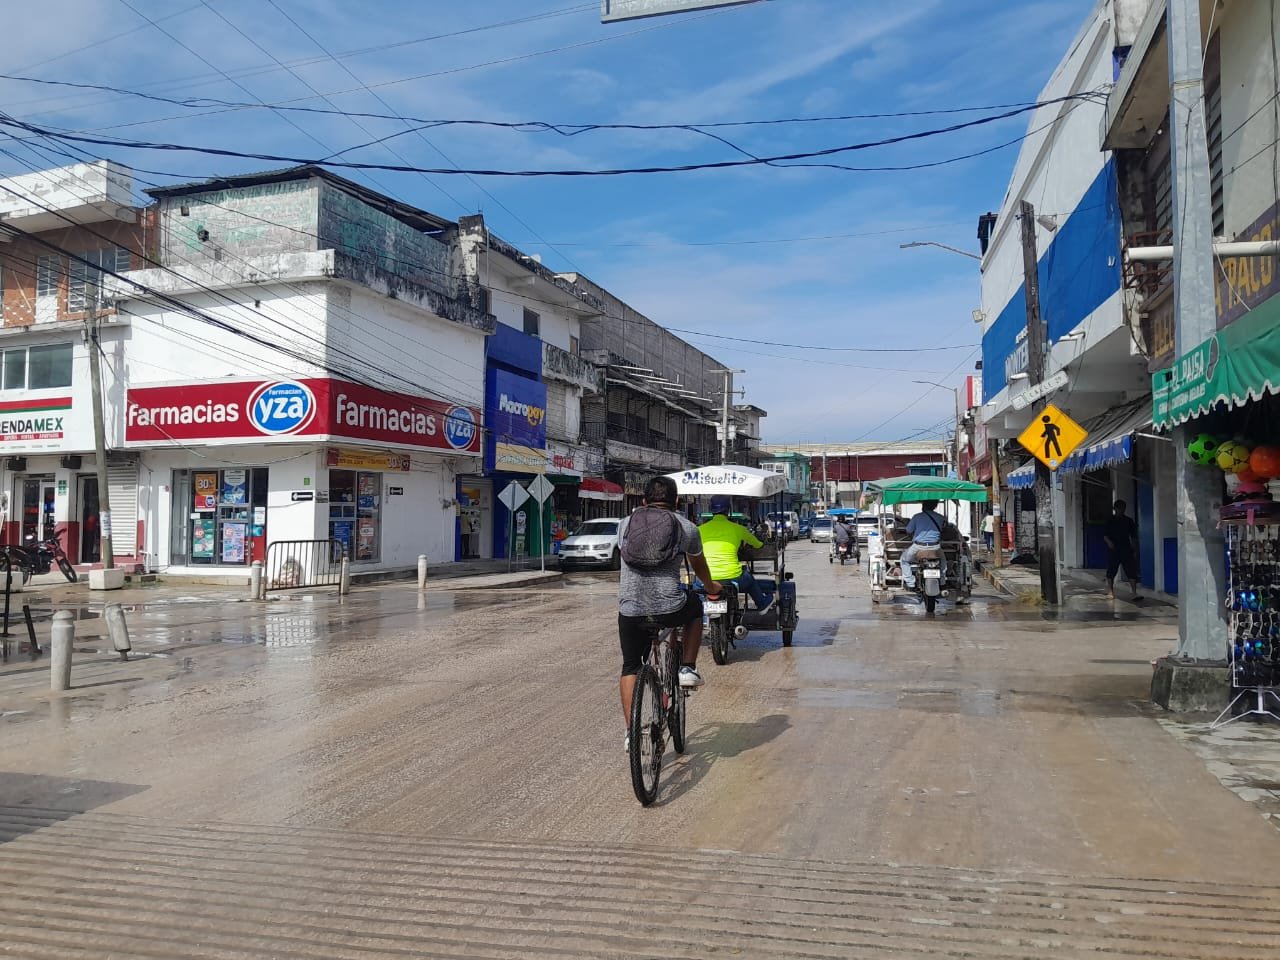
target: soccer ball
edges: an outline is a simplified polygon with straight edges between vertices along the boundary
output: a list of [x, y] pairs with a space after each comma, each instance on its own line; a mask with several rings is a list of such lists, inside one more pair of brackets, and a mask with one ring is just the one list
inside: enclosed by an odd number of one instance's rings
[[1218, 450], [1219, 444], [1217, 439], [1210, 434], [1202, 433], [1195, 438], [1188, 446], [1188, 455], [1194, 463], [1203, 466], [1209, 466], [1214, 463]]
[[1215, 461], [1218, 467], [1225, 472], [1235, 474], [1249, 467], [1250, 449], [1243, 444], [1236, 441], [1228, 441], [1218, 445]]

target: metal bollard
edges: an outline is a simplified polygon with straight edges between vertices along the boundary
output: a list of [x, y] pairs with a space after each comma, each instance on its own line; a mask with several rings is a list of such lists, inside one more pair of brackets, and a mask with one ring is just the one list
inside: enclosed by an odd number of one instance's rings
[[427, 577], [428, 559], [427, 555], [418, 555], [418, 589], [423, 591], [426, 587]]
[[120, 604], [109, 604], [104, 609], [104, 617], [106, 621], [108, 632], [115, 650], [120, 653], [122, 660], [128, 660], [128, 654], [131, 649], [131, 645], [124, 610]]
[[74, 642], [75, 628], [72, 613], [64, 610], [54, 614], [52, 619], [51, 648], [51, 691], [70, 690], [71, 682], [72, 650]]
[[251, 565], [250, 580], [250, 592], [252, 600], [260, 600], [263, 596], [263, 566], [262, 561], [254, 560]]
[[339, 592], [343, 597], [349, 593], [350, 585], [350, 562], [348, 558], [344, 556], [341, 560], [340, 571], [340, 577]]

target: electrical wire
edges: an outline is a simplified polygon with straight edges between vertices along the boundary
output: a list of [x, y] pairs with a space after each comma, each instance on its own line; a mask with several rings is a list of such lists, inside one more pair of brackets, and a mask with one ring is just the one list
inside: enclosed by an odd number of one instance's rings
[[[1023, 107], [946, 126], [889, 137], [821, 149], [738, 159], [662, 166], [624, 167], [597, 169], [530, 169], [524, 170], [433, 168], [412, 165], [316, 159], [203, 146], [87, 136], [79, 134], [63, 133], [0, 113], [0, 124], [57, 140], [129, 149], [192, 153], [302, 165], [312, 165], [364, 171], [369, 170], [447, 175], [526, 177], [594, 177], [686, 172], [779, 164], [785, 162], [831, 156], [922, 140], [983, 126], [1037, 109], [1037, 107]], [[967, 156], [944, 161], [884, 168], [897, 170], [920, 169], [967, 158]], [[1075, 94], [1061, 99], [1086, 99], [1086, 94]], [[1024, 136], [1000, 145], [1004, 147], [1027, 138]]]

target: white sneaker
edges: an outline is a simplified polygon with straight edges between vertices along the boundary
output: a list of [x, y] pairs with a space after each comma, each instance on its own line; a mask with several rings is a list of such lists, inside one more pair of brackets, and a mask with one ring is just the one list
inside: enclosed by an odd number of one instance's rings
[[696, 668], [692, 666], [685, 665], [681, 667], [679, 674], [679, 683], [682, 688], [696, 688], [702, 686], [705, 682]]

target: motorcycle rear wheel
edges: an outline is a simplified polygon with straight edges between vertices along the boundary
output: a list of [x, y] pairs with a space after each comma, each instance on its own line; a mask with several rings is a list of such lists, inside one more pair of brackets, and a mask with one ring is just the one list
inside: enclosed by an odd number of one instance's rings
[[714, 661], [718, 665], [722, 666], [727, 663], [729, 647], [728, 632], [722, 619], [717, 618], [709, 621], [708, 630], [710, 644]]

